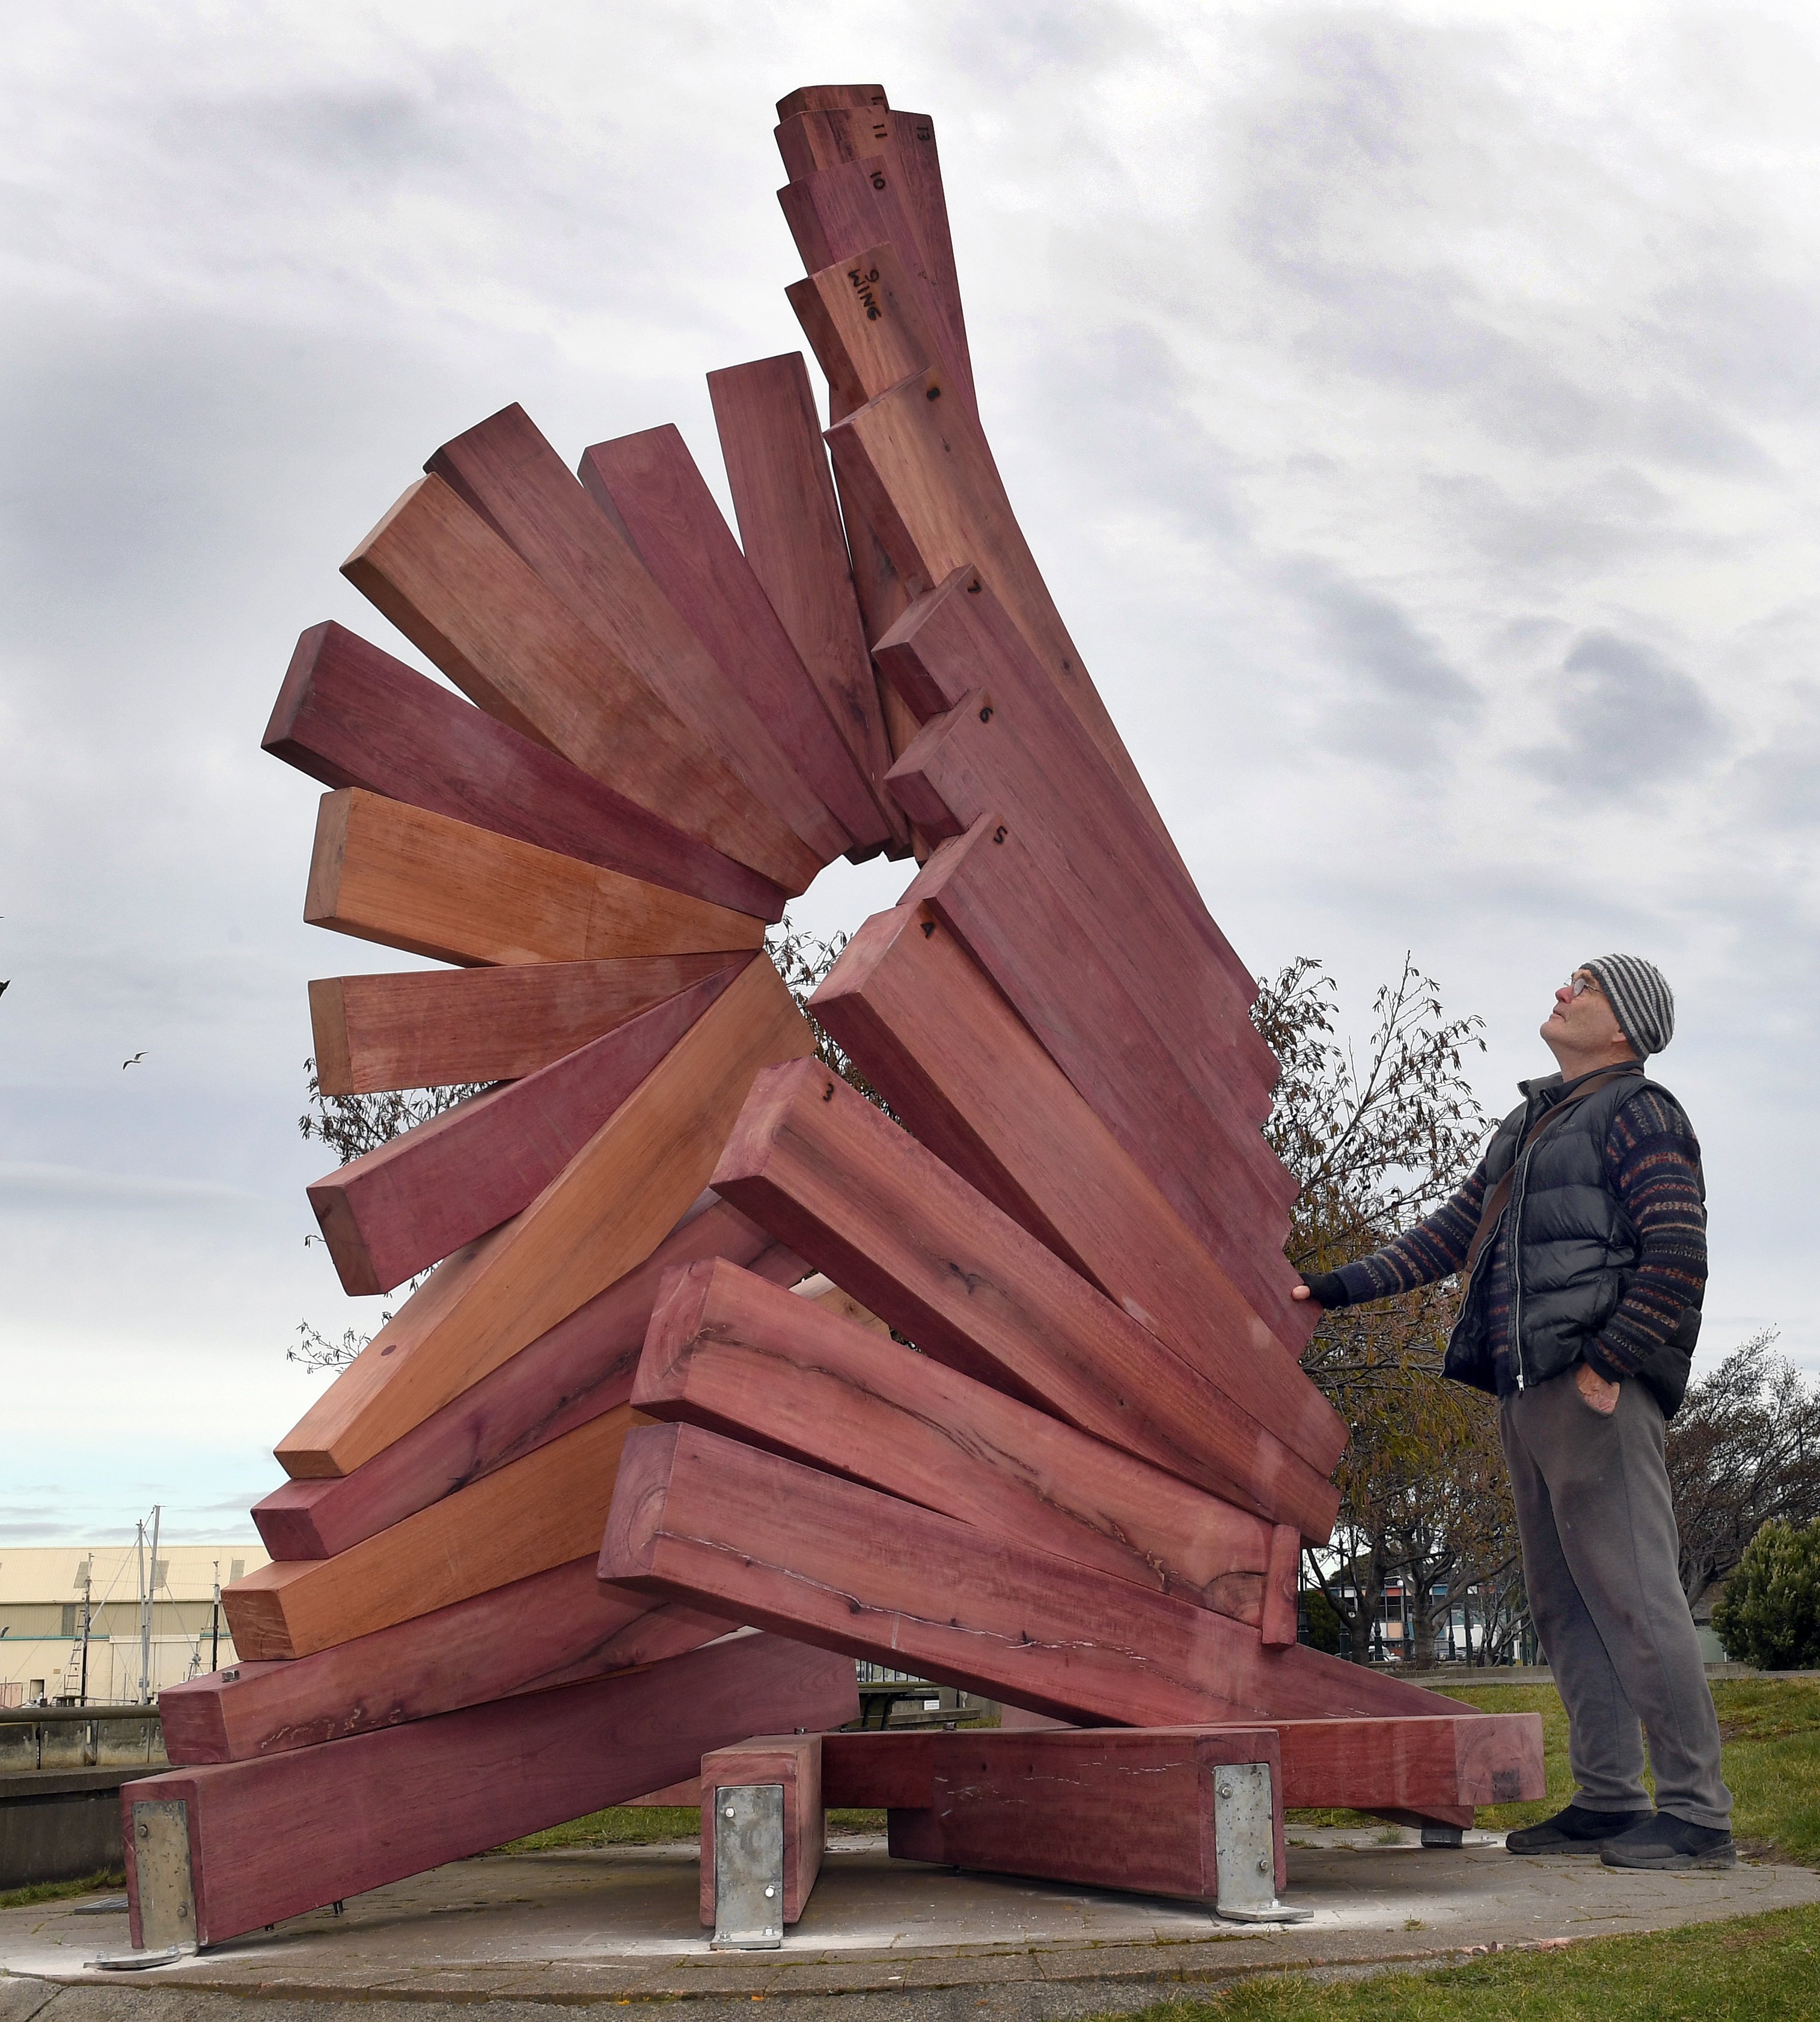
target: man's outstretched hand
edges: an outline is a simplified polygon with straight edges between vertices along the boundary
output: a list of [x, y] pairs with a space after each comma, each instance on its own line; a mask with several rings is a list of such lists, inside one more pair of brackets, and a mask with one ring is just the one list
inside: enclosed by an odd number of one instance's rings
[[1575, 1380], [1581, 1396], [1591, 1407], [1603, 1415], [1610, 1415], [1615, 1410], [1619, 1395], [1619, 1385], [1601, 1377], [1588, 1364], [1581, 1363], [1575, 1369]]

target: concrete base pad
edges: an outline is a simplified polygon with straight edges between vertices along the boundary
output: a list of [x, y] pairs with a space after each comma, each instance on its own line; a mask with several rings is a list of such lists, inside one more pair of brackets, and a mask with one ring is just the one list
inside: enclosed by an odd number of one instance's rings
[[126, 1977], [86, 1970], [85, 1961], [127, 1947], [125, 1916], [81, 1914], [67, 1902], [0, 1913], [0, 2003], [1, 2022], [242, 2022], [247, 1997], [258, 2000], [257, 2022], [282, 2022], [272, 2004], [316, 2022], [390, 1999], [411, 2003], [413, 2022], [445, 2002], [466, 2022], [531, 2015], [544, 2005], [689, 1999], [701, 2022], [749, 2011], [754, 1996], [785, 2000], [807, 2022], [839, 1998], [841, 2022], [1035, 2022], [1138, 2007], [1172, 1994], [1263, 1973], [1445, 1961], [1479, 1951], [1679, 1925], [1820, 1900], [1820, 1874], [1749, 1863], [1731, 1871], [1661, 1875], [1618, 1872], [1586, 1858], [1512, 1860], [1495, 1836], [1475, 1833], [1461, 1850], [1421, 1850], [1413, 1834], [1292, 1829], [1288, 1900], [1315, 1910], [1311, 1924], [1262, 1929], [1227, 1925], [1196, 1906], [890, 1861], [881, 1840], [834, 1840], [805, 1917], [775, 1953], [713, 1953], [697, 1920], [696, 1849], [688, 1845], [471, 1860], [350, 1900], [342, 1917], [318, 1912], [173, 1965]]

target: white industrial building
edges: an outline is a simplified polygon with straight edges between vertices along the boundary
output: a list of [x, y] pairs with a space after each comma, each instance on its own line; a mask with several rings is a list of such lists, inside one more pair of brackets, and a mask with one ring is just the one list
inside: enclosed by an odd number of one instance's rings
[[155, 1554], [149, 1540], [142, 1545], [0, 1546], [0, 1707], [38, 1703], [131, 1703], [155, 1696], [159, 1689], [235, 1661], [233, 1646], [217, 1602], [219, 1589], [269, 1560], [269, 1554], [257, 1543], [158, 1545]]

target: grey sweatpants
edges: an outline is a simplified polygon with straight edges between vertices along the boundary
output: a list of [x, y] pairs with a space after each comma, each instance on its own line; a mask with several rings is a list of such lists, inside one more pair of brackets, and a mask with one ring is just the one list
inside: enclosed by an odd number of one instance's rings
[[1531, 1615], [1570, 1718], [1570, 1763], [1587, 1808], [1615, 1811], [1647, 1808], [1642, 1728], [1647, 1728], [1658, 1808], [1701, 1827], [1727, 1827], [1733, 1801], [1720, 1776], [1720, 1735], [1696, 1631], [1678, 1577], [1678, 1541], [1664, 1455], [1664, 1420], [1658, 1404], [1640, 1382], [1623, 1381], [1614, 1412], [1604, 1417], [1583, 1400], [1572, 1372], [1503, 1399], [1500, 1428], [1514, 1492]]

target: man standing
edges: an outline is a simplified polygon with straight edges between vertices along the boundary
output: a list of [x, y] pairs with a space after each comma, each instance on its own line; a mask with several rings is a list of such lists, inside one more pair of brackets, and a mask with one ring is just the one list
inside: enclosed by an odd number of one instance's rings
[[[1678, 1541], [1664, 1455], [1664, 1426], [1685, 1392], [1706, 1274], [1705, 1192], [1697, 1140], [1678, 1103], [1643, 1068], [1672, 1037], [1673, 998], [1659, 970], [1643, 959], [1618, 954], [1585, 963], [1559, 990], [1541, 1031], [1560, 1071], [1519, 1086], [1525, 1100], [1501, 1123], [1475, 1172], [1442, 1209], [1372, 1256], [1307, 1279], [1296, 1295], [1332, 1308], [1383, 1298], [1459, 1272], [1465, 1286], [1443, 1373], [1497, 1395], [1519, 1524], [1530, 1612], [1569, 1716], [1576, 1800], [1552, 1819], [1508, 1836], [1513, 1854], [1598, 1852], [1610, 1867], [1672, 1869], [1734, 1865], [1717, 1722], [1690, 1610], [1678, 1579]], [[1656, 1782], [1657, 1810], [1645, 1794], [1641, 1717]]]

